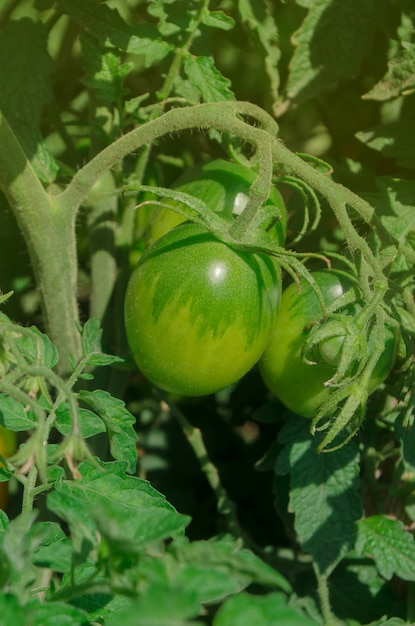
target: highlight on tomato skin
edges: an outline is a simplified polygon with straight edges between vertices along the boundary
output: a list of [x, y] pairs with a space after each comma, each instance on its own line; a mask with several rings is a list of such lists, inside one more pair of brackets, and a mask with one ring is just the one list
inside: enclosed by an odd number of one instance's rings
[[[296, 284], [289, 285], [283, 292], [270, 341], [259, 362], [259, 370], [266, 386], [283, 404], [295, 414], [308, 418], [314, 418], [323, 402], [328, 398], [332, 391], [325, 383], [335, 375], [340, 356], [343, 337], [339, 336], [325, 340], [319, 348], [321, 360], [315, 363], [306, 363], [303, 358], [303, 347], [311, 324], [321, 319], [321, 308], [315, 292], [307, 281], [301, 280], [300, 294]], [[370, 392], [374, 391], [387, 377], [393, 369], [397, 355], [398, 342], [395, 333], [386, 325], [385, 330], [386, 339], [385, 349], [375, 368], [371, 378]], [[327, 307], [352, 286], [332, 270], [311, 273], [319, 287]]]
[[[0, 454], [6, 458], [10, 457], [14, 453], [16, 449], [16, 433], [10, 431], [5, 429], [4, 427], [0, 425]], [[0, 509], [5, 509], [7, 505], [9, 499], [8, 482], [0, 482]], [[1, 461], [0, 466], [1, 468]]]
[[280, 270], [269, 256], [237, 251], [217, 239], [200, 225], [185, 223], [171, 230], [145, 252], [131, 275], [125, 298], [125, 322], [128, 341], [133, 356], [140, 370], [152, 383], [169, 392], [184, 396], [200, 396], [214, 393], [235, 383], [255, 365], [269, 341], [278, 306], [280, 291]]

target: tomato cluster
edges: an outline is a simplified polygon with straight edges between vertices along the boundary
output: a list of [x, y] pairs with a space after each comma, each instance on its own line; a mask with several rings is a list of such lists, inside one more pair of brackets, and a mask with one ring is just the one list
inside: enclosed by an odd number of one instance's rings
[[[283, 292], [272, 335], [259, 364], [259, 368], [263, 379], [268, 388], [293, 412], [304, 417], [314, 417], [322, 403], [327, 400], [332, 391], [331, 387], [325, 384], [334, 377], [339, 362], [345, 335], [341, 334], [323, 340], [318, 346], [318, 352], [312, 362], [304, 358], [304, 347], [313, 324], [319, 323], [322, 318], [321, 304], [312, 286], [306, 280], [301, 280], [299, 288], [296, 284], [291, 284]], [[392, 329], [385, 327], [385, 348], [372, 374], [369, 392], [377, 388], [390, 374], [396, 359], [398, 342]], [[327, 307], [354, 286], [331, 270], [325, 270], [312, 274]], [[349, 315], [354, 315], [359, 307], [358, 303], [348, 309]]]
[[[303, 349], [311, 326], [322, 319], [321, 303], [309, 282], [301, 281], [300, 290], [293, 284], [280, 294], [280, 271], [274, 259], [267, 254], [239, 251], [217, 239], [200, 225], [184, 221], [181, 216], [167, 207], [156, 211], [149, 235], [150, 243], [132, 273], [125, 298], [125, 318], [127, 337], [133, 357], [143, 374], [158, 387], [178, 395], [198, 396], [216, 392], [238, 381], [257, 363], [265, 384], [293, 413], [312, 418], [332, 390], [324, 384], [334, 376], [341, 355], [344, 336], [340, 335], [326, 339], [319, 344], [319, 358], [315, 364], [304, 360]], [[175, 188], [201, 199], [212, 209], [230, 219], [239, 214], [246, 204], [250, 187], [257, 174], [244, 166], [217, 160], [198, 167], [179, 180]], [[327, 307], [352, 286], [335, 273], [327, 270], [313, 274]], [[372, 375], [371, 390], [376, 388], [390, 372], [395, 361], [397, 341], [393, 332], [386, 328], [386, 347]], [[279, 244], [284, 243], [286, 224], [285, 208], [279, 192], [273, 189], [267, 202], [275, 211], [276, 219], [271, 230], [271, 237]], [[172, 208], [176, 201], [168, 200]]]

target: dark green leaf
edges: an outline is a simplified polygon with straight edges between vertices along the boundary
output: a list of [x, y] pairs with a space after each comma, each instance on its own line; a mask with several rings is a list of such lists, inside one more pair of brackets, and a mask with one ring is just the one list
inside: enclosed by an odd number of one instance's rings
[[147, 67], [160, 60], [171, 50], [171, 45], [166, 42], [159, 36], [155, 27], [151, 24], [127, 24], [116, 9], [111, 8], [104, 4], [82, 0], [60, 0], [61, 10], [71, 16], [90, 36], [96, 38], [102, 45], [113, 46], [131, 54], [143, 56]]
[[254, 626], [275, 626], [279, 624], [286, 626], [309, 626], [316, 625], [316, 622], [310, 618], [302, 614], [294, 608], [287, 605], [284, 596], [275, 593], [263, 596], [256, 596], [245, 593], [240, 593], [229, 599], [220, 607], [213, 621], [213, 626]]
[[[82, 437], [87, 438], [106, 431], [106, 428], [103, 420], [91, 411], [82, 408], [78, 408], [78, 417], [81, 429]], [[65, 436], [68, 436], [72, 430], [72, 421], [69, 406], [65, 403], [61, 403], [56, 411], [56, 420], [54, 424], [58, 431]]]
[[391, 519], [383, 515], [376, 515], [361, 520], [358, 525], [358, 533], [356, 543], [356, 550], [358, 554], [372, 557], [381, 576], [389, 580], [395, 575], [404, 580], [415, 581], [415, 542], [412, 534], [404, 530], [403, 523], [398, 520]]
[[36, 421], [34, 415], [26, 410], [25, 406], [8, 395], [0, 394], [0, 425], [4, 426], [6, 429], [17, 432], [20, 431], [32, 430], [36, 425]]
[[184, 588], [193, 590], [198, 596], [201, 602], [217, 602], [222, 598], [238, 591], [253, 583], [282, 589], [286, 592], [290, 591], [290, 584], [278, 572], [248, 550], [242, 549], [240, 544], [232, 538], [226, 537], [211, 541], [177, 542], [173, 543], [166, 555], [167, 569], [172, 580], [175, 584]]
[[377, 12], [375, 0], [324, 0], [311, 4], [309, 13], [293, 37], [296, 48], [291, 63], [287, 86], [287, 97], [291, 100], [299, 100], [312, 97], [340, 78], [353, 77], [358, 71], [364, 59], [370, 51], [375, 25], [374, 16]]
[[[205, 56], [194, 57], [189, 55], [186, 58], [184, 65], [184, 70], [190, 84], [191, 90], [189, 94], [194, 101], [210, 102], [219, 102], [227, 100], [234, 100], [235, 97], [231, 89], [231, 84], [229, 80], [223, 76], [216, 67], [212, 58]], [[186, 91], [187, 87], [183, 85], [178, 89], [181, 94], [187, 97]]]
[[202, 19], [202, 23], [206, 26], [223, 30], [231, 30], [235, 27], [235, 22], [232, 17], [223, 12], [224, 11], [211, 11], [203, 15]]
[[280, 433], [279, 442], [285, 445], [277, 460], [276, 474], [290, 474], [290, 490], [289, 511], [295, 514], [295, 527], [302, 549], [312, 554], [313, 558], [321, 573], [329, 574], [335, 566], [349, 551], [353, 547], [356, 525], [362, 514], [362, 504], [358, 494], [360, 469], [358, 448], [352, 441], [335, 452], [322, 454], [316, 453], [320, 437], [311, 435], [309, 429], [309, 420], [292, 416]]
[[54, 68], [53, 62], [48, 53], [47, 44], [48, 33], [44, 25], [39, 22], [35, 22], [28, 18], [23, 18], [17, 21], [9, 21], [2, 30], [0, 41], [0, 66], [2, 70], [0, 74], [0, 107], [5, 114], [19, 120], [31, 128], [38, 128], [44, 107], [49, 101], [51, 97], [51, 88], [50, 77]]
[[30, 624], [30, 626], [88, 626], [90, 623], [87, 618], [87, 614], [79, 609], [68, 604], [63, 604], [55, 602], [51, 603], [46, 603], [39, 600], [32, 600], [26, 604], [22, 604], [21, 598], [6, 594], [0, 594], [0, 610], [2, 626], [13, 626]]
[[[120, 476], [111, 472], [112, 464], [105, 464], [102, 469], [85, 462], [79, 465], [79, 470], [82, 476], [81, 480], [63, 481], [58, 487], [58, 492], [52, 493], [48, 498], [48, 507], [70, 523], [72, 531], [77, 533], [78, 545], [80, 537], [90, 545], [95, 541], [95, 526], [117, 552], [131, 554], [141, 550], [148, 545], [168, 538], [176, 534], [181, 534], [189, 522], [189, 518], [178, 513], [174, 509], [161, 494], [151, 487], [148, 482], [138, 478], [125, 475]], [[79, 518], [79, 529], [73, 528]]]
[[397, 97], [405, 92], [412, 92], [415, 88], [415, 45], [405, 41], [404, 48], [399, 50], [393, 58], [388, 63], [388, 69], [384, 77], [368, 92], [362, 96], [365, 99], [384, 101]]
[[281, 53], [278, 43], [279, 35], [276, 21], [270, 12], [270, 5], [262, 0], [240, 0], [237, 4], [242, 20], [249, 28], [254, 38], [260, 58], [263, 59], [265, 70], [270, 82], [269, 88], [275, 102], [278, 99], [280, 78], [278, 69]]
[[397, 164], [411, 169], [415, 169], [415, 125], [412, 119], [393, 122], [379, 126], [367, 131], [363, 131], [356, 133], [356, 137], [363, 143], [369, 147], [379, 152], [385, 157], [391, 158], [395, 159]]
[[47, 498], [47, 503], [48, 509], [54, 513], [68, 524], [70, 529], [73, 546], [75, 564], [84, 562], [92, 549], [98, 545], [97, 529], [91, 512], [91, 508], [82, 493], [76, 492], [73, 494], [65, 487], [66, 483], [62, 482], [58, 487], [57, 490], [50, 493]]
[[198, 616], [200, 608], [199, 604], [194, 594], [187, 590], [175, 590], [154, 584], [136, 601], [132, 601], [119, 611], [113, 613], [106, 622], [106, 626], [147, 626], [191, 626], [197, 623], [187, 621]]
[[134, 473], [137, 461], [136, 436], [134, 428], [135, 418], [125, 407], [125, 403], [122, 401], [113, 397], [107, 392], [101, 390], [97, 390], [93, 392], [83, 391], [80, 392], [80, 398], [85, 402], [91, 406], [104, 422], [107, 428], [110, 440], [110, 445], [111, 453], [114, 459], [127, 462], [129, 471]]
[[120, 102], [123, 97], [129, 93], [125, 87], [123, 82], [133, 67], [133, 63], [123, 63], [117, 50], [113, 48], [107, 49], [95, 38], [87, 34], [83, 33], [81, 39], [84, 58], [84, 64], [88, 75], [83, 79], [83, 83], [89, 87], [94, 93], [97, 99], [111, 104]]
[[28, 18], [23, 18], [16, 21], [9, 21], [1, 31], [0, 46], [0, 107], [17, 135], [27, 156], [31, 160], [36, 172], [44, 182], [51, 183], [55, 179], [58, 168], [39, 131], [44, 106], [50, 101], [52, 95], [50, 78], [54, 68], [53, 62], [48, 53], [47, 42], [48, 33], [42, 22], [35, 22]]

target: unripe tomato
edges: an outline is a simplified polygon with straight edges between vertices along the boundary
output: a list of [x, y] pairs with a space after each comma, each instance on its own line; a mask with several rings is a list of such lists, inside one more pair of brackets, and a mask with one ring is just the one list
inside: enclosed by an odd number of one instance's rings
[[125, 319], [128, 341], [134, 358], [142, 373], [154, 384], [172, 393], [187, 396], [199, 396], [216, 392], [238, 381], [259, 359], [269, 340], [278, 305], [279, 291], [279, 272], [274, 261], [266, 255], [240, 252], [218, 240], [201, 226], [193, 223], [185, 223], [171, 230], [145, 252], [131, 276], [125, 298]]
[[[303, 360], [302, 350], [312, 323], [320, 320], [322, 316], [321, 308], [315, 292], [307, 281], [301, 279], [301, 290], [299, 294], [297, 284], [292, 284], [284, 290], [270, 341], [259, 363], [260, 372], [265, 383], [272, 393], [293, 412], [304, 417], [313, 418], [322, 404], [332, 392], [332, 388], [323, 384], [334, 376], [339, 362], [344, 336], [340, 335], [324, 339], [318, 347], [322, 361], [315, 363], [308, 363]], [[397, 356], [397, 342], [395, 334], [389, 327], [385, 327], [385, 349], [373, 372], [369, 391], [372, 391], [382, 383], [391, 372]], [[344, 280], [330, 270], [313, 273], [327, 307], [352, 286], [346, 284]]]
[[[16, 433], [7, 430], [2, 426], [0, 425], [0, 454], [6, 458], [10, 456], [15, 452], [16, 446]], [[0, 509], [4, 509], [6, 507], [8, 500], [8, 482], [0, 482]]]
[[[238, 216], [246, 206], [250, 187], [256, 178], [256, 172], [248, 167], [221, 159], [217, 159], [197, 166], [190, 170], [176, 181], [172, 188], [178, 191], [184, 192], [204, 201], [211, 210], [223, 213], [229, 217]], [[278, 243], [282, 244], [285, 240], [286, 226], [286, 211], [284, 202], [277, 188], [273, 187], [264, 206], [275, 208], [276, 221], [269, 231], [271, 238]], [[150, 243], [153, 242], [172, 228], [185, 220], [180, 214], [163, 207], [155, 209], [154, 218], [151, 222], [148, 239]], [[169, 199], [163, 201], [172, 206], [182, 204]]]

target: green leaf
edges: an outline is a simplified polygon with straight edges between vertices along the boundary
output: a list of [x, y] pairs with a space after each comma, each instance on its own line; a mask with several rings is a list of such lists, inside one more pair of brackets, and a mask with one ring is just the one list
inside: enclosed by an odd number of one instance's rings
[[358, 533], [356, 541], [356, 550], [359, 555], [372, 557], [381, 576], [389, 580], [395, 575], [404, 580], [415, 581], [415, 542], [412, 534], [404, 530], [403, 523], [398, 520], [392, 519], [382, 515], [377, 515], [361, 520], [358, 525]]
[[36, 420], [33, 414], [27, 411], [24, 405], [5, 394], [0, 394], [0, 425], [4, 426], [6, 429], [17, 432], [30, 430], [36, 427]]
[[53, 369], [59, 360], [59, 355], [56, 347], [45, 333], [43, 333], [35, 326], [30, 326], [31, 335], [24, 334], [16, 340], [16, 342], [22, 354], [29, 364]]
[[73, 495], [66, 486], [67, 482], [63, 482], [57, 486], [57, 490], [50, 493], [47, 498], [47, 508], [54, 513], [69, 525], [73, 547], [73, 556], [74, 564], [83, 563], [86, 559], [93, 548], [96, 548], [98, 544], [97, 529], [93, 516], [91, 514], [91, 509], [85, 496], [84, 498], [82, 493], [75, 492]]
[[385, 176], [376, 178], [376, 185], [379, 191], [371, 192], [364, 192], [364, 197], [372, 206], [376, 207], [376, 211], [387, 230], [398, 242], [405, 242], [410, 232], [415, 232], [415, 214], [414, 210], [415, 184], [414, 180], [397, 179], [391, 177]]
[[68, 14], [92, 37], [96, 39], [105, 46], [113, 46], [131, 54], [143, 56], [146, 68], [164, 58], [172, 48], [170, 44], [162, 40], [153, 24], [127, 24], [117, 10], [91, 0], [60, 0], [59, 4], [61, 11]]
[[[124, 474], [121, 476], [112, 472], [113, 464], [105, 464], [100, 468], [85, 462], [79, 465], [81, 480], [63, 481], [57, 488], [57, 492], [51, 493], [48, 499], [48, 506], [70, 524], [72, 532], [76, 532], [76, 544], [74, 538], [74, 545], [79, 551], [79, 539], [84, 538], [90, 547], [96, 540], [95, 527], [117, 553], [130, 554], [136, 553], [147, 546], [181, 533], [190, 521], [188, 517], [178, 513], [161, 494], [151, 487], [147, 481]], [[75, 528], [77, 518], [82, 528]]]
[[150, 15], [158, 19], [158, 23], [157, 27], [160, 34], [163, 38], [169, 38], [178, 36], [181, 40], [184, 33], [194, 33], [198, 25], [198, 17], [200, 9], [200, 4], [199, 0], [158, 0], [160, 1], [148, 3], [147, 10]]
[[134, 67], [132, 63], [123, 63], [117, 50], [113, 48], [109, 49], [95, 38], [85, 33], [82, 33], [81, 40], [84, 59], [84, 66], [88, 75], [83, 79], [83, 83], [93, 91], [97, 99], [110, 104], [119, 103], [124, 96], [128, 94], [128, 89], [124, 87], [124, 81], [131, 70]]
[[31, 557], [42, 541], [42, 536], [38, 534], [37, 530], [32, 530], [33, 525], [36, 517], [36, 512], [31, 511], [19, 515], [10, 522], [2, 535], [0, 549], [0, 578], [3, 586], [7, 582], [7, 587], [11, 593], [16, 593], [20, 594], [23, 602], [31, 598], [31, 589], [36, 577], [35, 569], [31, 562]]
[[68, 604], [62, 604], [57, 602], [49, 603], [42, 602], [39, 600], [32, 600], [26, 604], [22, 604], [21, 598], [6, 594], [0, 594], [0, 611], [2, 622], [2, 626], [8, 626], [25, 625], [30, 623], [30, 626], [86, 626], [90, 623], [87, 618], [87, 614], [81, 610]]
[[292, 416], [281, 432], [278, 441], [285, 446], [277, 459], [276, 474], [290, 474], [290, 486], [289, 509], [295, 516], [295, 527], [299, 541], [304, 551], [311, 553], [320, 572], [328, 575], [353, 546], [355, 533], [356, 522], [362, 516], [362, 504], [358, 494], [360, 469], [358, 448], [353, 441], [333, 453], [317, 453], [320, 436], [313, 437], [310, 433], [308, 420]]
[[378, 12], [376, 0], [320, 0], [311, 4], [309, 12], [302, 24], [292, 38], [296, 47], [290, 66], [290, 71], [287, 83], [287, 97], [291, 100], [303, 100], [315, 96], [339, 78], [351, 78], [357, 74], [363, 61], [370, 51], [376, 22], [374, 17]]
[[11, 125], [32, 165], [43, 182], [51, 183], [56, 177], [58, 167], [42, 138], [39, 129], [44, 108], [51, 99], [52, 94], [50, 77], [54, 69], [54, 64], [48, 53], [47, 44], [48, 33], [43, 24], [25, 17], [16, 21], [8, 21], [1, 31], [0, 48], [0, 107]]
[[181, 590], [166, 588], [158, 584], [153, 584], [138, 600], [129, 602], [126, 607], [119, 611], [112, 613], [106, 622], [106, 626], [147, 626], [190, 626], [200, 623], [187, 620], [198, 616], [200, 608], [198, 601], [193, 593], [184, 589]]
[[202, 603], [211, 602], [217, 602], [225, 596], [235, 593], [253, 583], [265, 586], [276, 587], [289, 592], [291, 587], [287, 580], [274, 569], [247, 549], [242, 549], [240, 543], [229, 536], [208, 541], [180, 542], [174, 542], [170, 547], [165, 557], [170, 578], [174, 584], [185, 589], [193, 590], [197, 595]]
[[356, 133], [357, 139], [369, 147], [379, 152], [386, 158], [392, 158], [396, 160], [397, 165], [414, 169], [415, 167], [415, 125], [412, 119], [409, 119], [381, 125], [369, 130]]
[[386, 101], [406, 93], [412, 92], [415, 88], [415, 45], [408, 42], [403, 42], [404, 48], [397, 51], [396, 55], [388, 62], [388, 70], [382, 79], [368, 92], [361, 97], [364, 99], [368, 99], [380, 101]]
[[86, 391], [81, 391], [79, 395], [82, 400], [91, 406], [104, 422], [108, 431], [110, 442], [110, 448], [113, 459], [125, 461], [128, 465], [128, 471], [134, 472], [137, 461], [137, 454], [136, 443], [137, 437], [134, 428], [135, 418], [125, 407], [125, 403], [122, 401], [113, 397], [107, 392], [101, 390], [97, 390], [92, 392]]
[[[88, 438], [102, 432], [106, 432], [106, 427], [102, 419], [93, 412], [83, 408], [78, 408], [78, 417], [83, 438]], [[61, 403], [56, 411], [56, 420], [54, 425], [61, 434], [65, 436], [69, 436], [72, 430], [72, 423], [71, 414], [67, 403]]]
[[[231, 88], [231, 84], [229, 80], [223, 76], [216, 67], [212, 58], [205, 56], [194, 57], [189, 55], [186, 58], [184, 65], [184, 70], [190, 84], [192, 91], [192, 100], [206, 102], [219, 102], [229, 100], [236, 100]], [[186, 96], [186, 90], [181, 89], [177, 90]]]
[[309, 626], [316, 625], [316, 622], [310, 618], [302, 614], [294, 608], [288, 606], [284, 597], [280, 594], [275, 593], [262, 596], [256, 596], [245, 593], [240, 593], [225, 601], [218, 611], [213, 621], [213, 626], [257, 626], [275, 626], [277, 623], [285, 626]]
[[202, 23], [206, 26], [223, 30], [227, 31], [233, 29], [235, 25], [234, 19], [229, 15], [220, 10], [215, 11], [210, 11], [202, 15]]
[[6, 115], [22, 120], [28, 127], [35, 128], [39, 126], [44, 106], [51, 100], [51, 84], [50, 77], [55, 65], [47, 52], [47, 40], [48, 34], [44, 25], [39, 22], [35, 22], [28, 18], [23, 18], [17, 21], [8, 21], [1, 31], [0, 43], [0, 107]]
[[103, 353], [101, 348], [102, 332], [100, 321], [95, 318], [87, 320], [82, 329], [82, 344], [84, 357], [87, 357], [88, 364], [94, 366], [104, 366], [123, 361], [123, 359], [116, 356]]
[[270, 14], [270, 5], [262, 0], [239, 0], [238, 4], [238, 10], [242, 20], [250, 30], [253, 36], [258, 52], [260, 58], [263, 59], [265, 70], [270, 82], [269, 89], [275, 102], [278, 99], [280, 79], [278, 69], [281, 53], [278, 43], [279, 37], [278, 29], [275, 18]]

